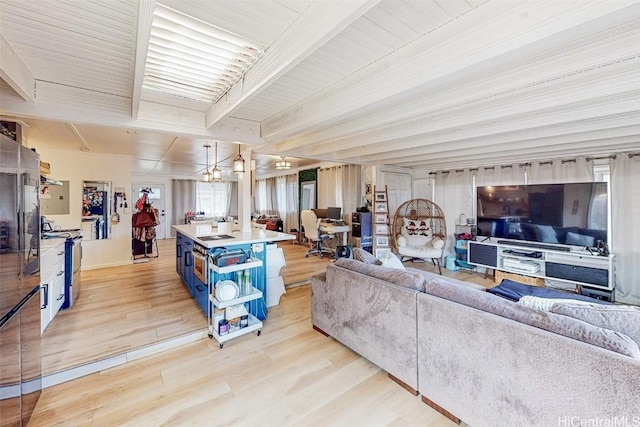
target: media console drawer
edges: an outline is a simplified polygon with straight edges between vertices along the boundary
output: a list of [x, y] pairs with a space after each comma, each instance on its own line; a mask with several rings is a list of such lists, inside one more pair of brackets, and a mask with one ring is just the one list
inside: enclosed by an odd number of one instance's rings
[[566, 264], [561, 264], [554, 262], [545, 262], [545, 274], [548, 277], [597, 285], [608, 287], [609, 285], [609, 271], [606, 269], [596, 268]]

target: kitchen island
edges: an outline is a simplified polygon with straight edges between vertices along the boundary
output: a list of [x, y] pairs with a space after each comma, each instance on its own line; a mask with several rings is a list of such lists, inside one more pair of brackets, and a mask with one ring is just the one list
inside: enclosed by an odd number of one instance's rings
[[274, 243], [279, 241], [294, 240], [294, 235], [254, 228], [245, 232], [234, 230], [229, 226], [213, 227], [209, 224], [173, 225], [176, 234], [176, 270], [192, 296], [207, 316], [210, 337], [216, 339], [222, 348], [224, 342], [244, 334], [255, 331], [260, 335], [263, 321], [268, 317], [268, 308], [285, 292], [283, 281], [279, 274], [280, 269], [284, 264], [284, 257], [281, 249]]
[[[294, 240], [295, 236], [279, 232], [254, 228], [245, 232], [239, 230], [220, 232], [209, 224], [173, 225], [177, 233], [176, 244], [176, 269], [186, 287], [207, 315], [211, 315], [211, 297], [216, 283], [223, 280], [237, 281], [234, 273], [221, 274], [217, 272], [217, 259], [226, 254], [238, 253], [249, 261], [254, 261], [250, 269], [251, 285], [262, 293], [264, 297], [251, 303], [252, 310], [261, 321], [267, 318], [267, 306], [276, 305], [268, 300], [277, 301], [284, 292], [284, 284], [278, 272], [285, 263], [282, 251], [274, 242]], [[254, 266], [256, 262], [260, 266]]]

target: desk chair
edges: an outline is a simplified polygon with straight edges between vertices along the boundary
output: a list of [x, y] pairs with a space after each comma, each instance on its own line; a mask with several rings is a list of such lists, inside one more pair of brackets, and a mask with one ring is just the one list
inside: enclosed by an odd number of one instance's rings
[[304, 256], [307, 257], [312, 254], [319, 254], [322, 259], [325, 252], [333, 256], [333, 251], [327, 248], [323, 248], [322, 244], [326, 241], [333, 238], [333, 234], [320, 233], [320, 221], [312, 210], [301, 210], [301, 222], [304, 229], [305, 236], [316, 245], [308, 251]]

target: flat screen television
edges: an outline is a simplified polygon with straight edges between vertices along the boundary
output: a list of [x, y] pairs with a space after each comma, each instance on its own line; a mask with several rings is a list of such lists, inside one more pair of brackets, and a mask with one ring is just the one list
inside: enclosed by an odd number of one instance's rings
[[485, 186], [477, 188], [477, 203], [476, 222], [478, 236], [482, 236], [522, 241], [588, 247], [596, 247], [601, 239], [603, 243], [608, 243], [608, 213], [609, 195], [608, 182], [584, 182], [580, 183], [500, 186]]

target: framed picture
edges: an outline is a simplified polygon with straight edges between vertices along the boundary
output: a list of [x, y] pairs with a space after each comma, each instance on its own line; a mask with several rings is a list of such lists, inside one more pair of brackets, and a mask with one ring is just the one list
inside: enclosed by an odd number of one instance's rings
[[376, 192], [375, 195], [375, 201], [378, 202], [382, 201], [382, 202], [386, 201], [386, 196], [385, 192]]
[[387, 211], [387, 207], [386, 203], [376, 203], [375, 210], [375, 212], [385, 212]]
[[389, 234], [389, 228], [387, 224], [376, 224], [375, 233], [376, 234], [385, 234], [385, 235]]
[[377, 236], [376, 239], [376, 246], [388, 246], [389, 243], [388, 238], [387, 236]]
[[385, 258], [390, 251], [390, 248], [376, 248], [375, 251], [375, 257], [381, 260]]
[[372, 185], [369, 183], [365, 185], [365, 194], [367, 195], [371, 195], [372, 193]]
[[386, 224], [387, 220], [387, 215], [385, 214], [376, 214], [375, 217], [375, 223], [378, 224], [383, 223], [381, 224]]

